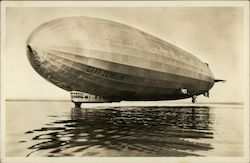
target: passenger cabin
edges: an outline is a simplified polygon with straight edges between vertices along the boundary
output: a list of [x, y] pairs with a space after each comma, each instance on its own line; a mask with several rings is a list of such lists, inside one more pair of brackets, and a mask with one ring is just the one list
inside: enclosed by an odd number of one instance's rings
[[78, 91], [71, 91], [71, 101], [75, 103], [87, 103], [102, 102], [106, 102], [106, 100], [99, 96], [93, 95]]

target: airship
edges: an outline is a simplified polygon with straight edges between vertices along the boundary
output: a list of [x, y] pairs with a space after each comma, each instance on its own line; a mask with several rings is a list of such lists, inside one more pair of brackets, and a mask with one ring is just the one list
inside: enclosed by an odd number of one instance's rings
[[139, 101], [173, 100], [191, 98], [194, 104], [198, 95], [203, 95], [209, 98], [209, 91], [213, 86], [215, 82], [224, 81], [215, 79], [210, 69], [208, 64], [203, 62], [193, 55], [163, 40], [136, 28], [120, 23], [109, 20], [99, 18], [80, 16], [75, 17], [67, 17], [59, 18], [45, 22], [32, 31], [26, 42], [27, 57], [31, 65], [35, 71], [48, 81], [65, 90], [71, 92], [71, 100], [79, 107], [81, 103], [90, 101], [94, 102]]

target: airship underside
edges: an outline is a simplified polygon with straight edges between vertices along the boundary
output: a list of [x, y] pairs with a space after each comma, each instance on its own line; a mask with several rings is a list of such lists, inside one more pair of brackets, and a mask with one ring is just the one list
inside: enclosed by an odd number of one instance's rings
[[28, 58], [33, 68], [43, 77], [59, 87], [68, 91], [78, 91], [102, 97], [108, 101], [135, 100], [171, 100], [188, 98], [207, 93], [213, 87], [215, 80], [207, 64], [201, 62], [198, 58], [164, 41], [144, 32], [129, 26], [111, 21], [102, 19], [86, 17], [70, 17], [56, 19], [43, 24], [34, 30], [28, 39], [27, 43], [27, 52]]

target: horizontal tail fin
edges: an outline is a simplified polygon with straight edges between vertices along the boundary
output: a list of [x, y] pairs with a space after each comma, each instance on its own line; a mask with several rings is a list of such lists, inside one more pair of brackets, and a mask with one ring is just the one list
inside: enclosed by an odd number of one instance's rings
[[227, 80], [215, 79], [214, 80], [215, 84], [217, 82], [225, 82]]

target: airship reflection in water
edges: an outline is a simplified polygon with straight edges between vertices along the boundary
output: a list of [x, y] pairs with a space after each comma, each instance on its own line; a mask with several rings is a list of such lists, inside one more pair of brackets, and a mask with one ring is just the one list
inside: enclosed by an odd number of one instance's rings
[[32, 32], [27, 41], [27, 52], [28, 58], [33, 68], [43, 77], [57, 86], [63, 89], [71, 92], [71, 100], [79, 107], [82, 102], [108, 102], [126, 100], [130, 101], [149, 100], [172, 100], [190, 98], [195, 102], [196, 96], [202, 94], [209, 97], [209, 90], [213, 87], [214, 83], [221, 80], [215, 80], [208, 66], [208, 64], [204, 63], [194, 56], [158, 38], [132, 27], [112, 21], [96, 18], [82, 17], [69, 17], [56, 19], [45, 23], [41, 25]]

